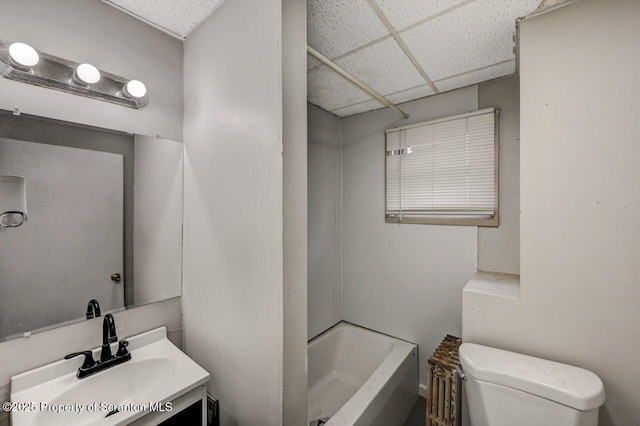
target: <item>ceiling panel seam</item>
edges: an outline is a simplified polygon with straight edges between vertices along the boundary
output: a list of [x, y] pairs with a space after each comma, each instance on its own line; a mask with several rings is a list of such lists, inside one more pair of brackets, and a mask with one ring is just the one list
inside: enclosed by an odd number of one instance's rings
[[[420, 85], [397, 91], [389, 93], [382, 96], [386, 97], [402, 93], [419, 88], [425, 87], [430, 85], [425, 83]], [[350, 104], [334, 108], [330, 111], [336, 111], [348, 107], [360, 105], [369, 102], [375, 98], [371, 98], [369, 99]]]
[[[376, 100], [375, 98], [372, 98], [362, 101], [349, 105], [343, 106], [330, 110], [330, 112], [334, 113], [339, 110], [347, 108], [364, 104], [373, 101], [371, 100]], [[382, 107], [387, 107], [382, 104], [381, 103]]]
[[359, 80], [348, 72], [342, 68], [308, 45], [307, 46], [307, 52], [317, 59], [325, 63], [330, 68], [342, 77], [358, 87], [365, 92], [383, 104], [392, 109], [395, 110], [403, 115], [405, 119], [410, 118], [408, 114], [401, 110], [393, 103], [373, 89]]
[[[515, 60], [511, 59], [492, 64], [487, 66], [480, 67], [475, 69], [454, 75], [450, 76], [434, 81], [434, 83], [437, 83], [445, 81], [449, 79], [463, 76], [499, 65], [513, 62]], [[409, 91], [429, 86], [430, 85], [426, 83], [397, 91], [389, 93], [383, 94], [383, 97], [387, 98], [391, 96], [403, 93]], [[342, 109], [367, 103], [375, 98], [371, 98], [365, 100], [331, 109], [329, 112], [334, 112]], [[476, 85], [481, 83], [475, 83], [471, 85]], [[410, 100], [405, 102], [411, 102]]]
[[409, 59], [413, 65], [422, 76], [436, 94], [440, 92], [428, 75], [404, 41], [379, 6], [374, 0], [367, 0], [368, 3], [373, 10], [388, 30]]
[[409, 25], [403, 28], [398, 30], [398, 33], [402, 33], [410, 30], [416, 27], [424, 24], [435, 19], [439, 18], [444, 15], [454, 11], [471, 3], [477, 0], [466, 0], [453, 6], [436, 13], [416, 22]]
[[[365, 44], [346, 53], [340, 55], [334, 58], [330, 58], [334, 63], [350, 55], [354, 54], [358, 52], [388, 39], [392, 38], [391, 33], [386, 35]], [[307, 70], [310, 71], [315, 69], [326, 65], [321, 63]]]
[[434, 81], [434, 83], [438, 83], [444, 81], [454, 78], [464, 76], [475, 72], [480, 71], [500, 65], [505, 64], [512, 62], [515, 62], [515, 59], [509, 59], [502, 61], [498, 62], [488, 65], [460, 73], [448, 76]]

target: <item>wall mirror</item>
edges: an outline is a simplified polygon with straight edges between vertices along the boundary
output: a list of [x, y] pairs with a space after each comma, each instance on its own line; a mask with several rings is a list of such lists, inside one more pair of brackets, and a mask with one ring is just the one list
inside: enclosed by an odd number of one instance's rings
[[[183, 143], [153, 136], [135, 135], [0, 110], [0, 177], [24, 177], [26, 205], [6, 207], [2, 210], [24, 209], [24, 221], [18, 226], [0, 226], [0, 341], [86, 319], [88, 301], [97, 299], [102, 314], [180, 296], [182, 287]], [[8, 198], [7, 193], [0, 188], [0, 197]], [[10, 224], [11, 216], [6, 216], [5, 224]]]

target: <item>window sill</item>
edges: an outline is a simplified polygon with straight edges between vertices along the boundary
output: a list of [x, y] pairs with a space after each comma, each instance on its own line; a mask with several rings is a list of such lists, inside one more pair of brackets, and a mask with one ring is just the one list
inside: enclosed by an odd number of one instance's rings
[[445, 217], [416, 217], [406, 216], [401, 219], [398, 217], [391, 217], [385, 216], [385, 223], [418, 224], [445, 225], [479, 226], [486, 227], [499, 227], [499, 220], [497, 217], [491, 218], [467, 218]]

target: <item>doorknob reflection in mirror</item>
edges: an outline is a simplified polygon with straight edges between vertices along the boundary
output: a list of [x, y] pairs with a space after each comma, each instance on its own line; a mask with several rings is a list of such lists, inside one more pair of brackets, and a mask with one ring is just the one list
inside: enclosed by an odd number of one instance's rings
[[24, 176], [8, 175], [0, 175], [0, 227], [7, 228], [21, 226], [27, 219], [26, 190], [26, 180]]

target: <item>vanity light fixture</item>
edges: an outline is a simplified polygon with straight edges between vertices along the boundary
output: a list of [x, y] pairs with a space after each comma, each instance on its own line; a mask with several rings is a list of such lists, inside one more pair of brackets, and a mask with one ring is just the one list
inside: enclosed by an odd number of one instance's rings
[[40, 59], [38, 52], [34, 48], [27, 44], [19, 42], [15, 42], [17, 43], [12, 43], [9, 47], [9, 52], [10, 58], [14, 66], [16, 66], [19, 68], [27, 70], [36, 65], [37, 65]]
[[84, 63], [77, 66], [74, 75], [75, 80], [89, 85], [98, 83], [100, 81], [101, 77], [100, 71], [94, 66], [88, 63]]
[[90, 63], [78, 63], [37, 51], [32, 47], [24, 43], [14, 43], [0, 39], [0, 75], [8, 79], [116, 104], [136, 109], [142, 108], [148, 104], [149, 98], [145, 85], [138, 80], [133, 80], [100, 70]]
[[132, 98], [136, 98], [140, 99], [145, 97], [147, 92], [146, 86], [142, 82], [138, 80], [131, 80], [124, 86], [123, 90], [123, 94], [128, 97]]

